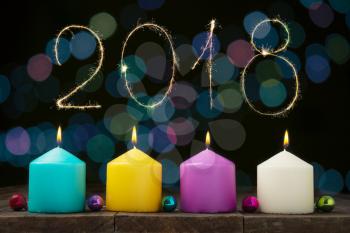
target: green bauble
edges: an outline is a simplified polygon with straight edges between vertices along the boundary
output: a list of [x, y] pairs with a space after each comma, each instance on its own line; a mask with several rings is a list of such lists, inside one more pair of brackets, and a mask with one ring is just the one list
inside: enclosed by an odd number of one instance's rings
[[330, 212], [334, 209], [335, 205], [335, 201], [333, 197], [326, 195], [324, 195], [319, 198], [316, 204], [316, 208], [321, 211], [326, 212]]
[[163, 211], [167, 212], [171, 212], [175, 210], [177, 206], [177, 202], [175, 197], [171, 196], [165, 196], [162, 200], [162, 207]]

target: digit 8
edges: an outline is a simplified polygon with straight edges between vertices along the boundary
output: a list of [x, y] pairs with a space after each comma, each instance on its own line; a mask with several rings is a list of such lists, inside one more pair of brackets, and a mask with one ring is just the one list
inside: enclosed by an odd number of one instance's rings
[[[241, 88], [243, 95], [243, 97], [251, 109], [257, 113], [262, 115], [269, 116], [281, 116], [285, 114], [294, 107], [295, 104], [298, 99], [300, 90], [299, 83], [298, 75], [296, 69], [292, 63], [285, 56], [278, 55], [278, 53], [285, 51], [290, 41], [290, 34], [288, 28], [285, 23], [278, 19], [265, 19], [257, 24], [253, 30], [252, 33], [250, 42], [254, 49], [258, 53], [249, 60], [247, 64], [244, 68], [241, 75]], [[246, 93], [245, 86], [247, 71], [249, 67], [254, 61], [254, 60], [260, 56], [265, 57], [271, 56], [280, 59], [285, 62], [291, 68], [295, 82], [295, 87], [294, 94], [292, 98], [284, 108], [275, 111], [269, 112], [259, 110], [249, 99]], [[262, 25], [267, 23], [279, 24], [285, 32], [287, 36], [284, 42], [281, 46], [275, 49], [258, 48], [254, 41], [254, 38], [257, 31]]]

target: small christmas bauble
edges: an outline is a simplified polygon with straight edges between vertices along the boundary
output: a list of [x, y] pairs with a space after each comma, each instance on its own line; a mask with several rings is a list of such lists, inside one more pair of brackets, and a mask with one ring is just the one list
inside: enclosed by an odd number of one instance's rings
[[334, 209], [335, 205], [335, 201], [333, 197], [327, 195], [323, 195], [325, 196], [322, 196], [317, 200], [316, 207], [319, 210], [325, 212], [330, 212]]
[[175, 197], [171, 196], [165, 196], [162, 200], [162, 207], [163, 211], [167, 212], [171, 212], [175, 210], [177, 206], [177, 202]]
[[248, 196], [244, 198], [242, 202], [242, 207], [243, 211], [250, 213], [255, 212], [259, 207], [259, 203], [258, 199], [254, 196]]
[[98, 195], [95, 194], [95, 195], [90, 196], [87, 201], [87, 205], [91, 211], [98, 211], [102, 209], [104, 204], [104, 201], [102, 197]]
[[19, 193], [12, 195], [9, 200], [9, 205], [13, 210], [18, 211], [23, 210], [21, 209], [27, 210], [27, 201], [25, 197], [21, 194], [17, 194]]

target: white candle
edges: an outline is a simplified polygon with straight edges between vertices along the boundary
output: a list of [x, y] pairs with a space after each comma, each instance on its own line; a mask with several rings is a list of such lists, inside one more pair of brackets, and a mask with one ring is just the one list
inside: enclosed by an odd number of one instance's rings
[[[303, 214], [312, 213], [314, 210], [314, 199], [313, 168], [312, 166], [286, 150], [283, 151], [270, 158], [257, 166], [257, 194], [260, 205], [261, 211], [265, 213], [296, 214]], [[288, 133], [286, 130], [285, 141], [285, 148], [288, 144]]]

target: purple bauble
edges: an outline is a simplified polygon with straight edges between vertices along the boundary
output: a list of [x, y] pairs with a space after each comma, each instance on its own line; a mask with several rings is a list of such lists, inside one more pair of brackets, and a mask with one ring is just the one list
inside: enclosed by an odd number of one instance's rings
[[98, 211], [102, 209], [104, 204], [104, 201], [102, 197], [98, 195], [93, 195], [88, 198], [87, 203], [88, 206], [91, 211]]
[[259, 203], [258, 199], [254, 196], [248, 196], [244, 198], [242, 202], [242, 207], [243, 211], [250, 213], [255, 212], [259, 207]]

